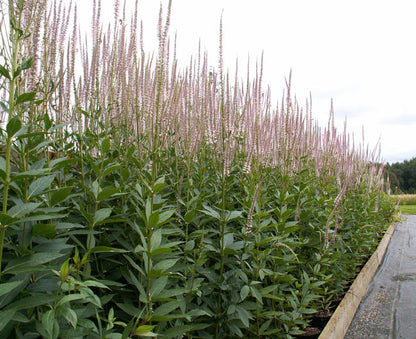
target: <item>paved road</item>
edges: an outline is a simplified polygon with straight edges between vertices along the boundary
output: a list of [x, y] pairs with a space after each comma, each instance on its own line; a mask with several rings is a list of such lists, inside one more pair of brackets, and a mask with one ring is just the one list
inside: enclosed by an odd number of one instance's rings
[[389, 244], [383, 261], [369, 286], [344, 339], [391, 339], [395, 338], [416, 339], [416, 215], [403, 216], [403, 221], [398, 224]]

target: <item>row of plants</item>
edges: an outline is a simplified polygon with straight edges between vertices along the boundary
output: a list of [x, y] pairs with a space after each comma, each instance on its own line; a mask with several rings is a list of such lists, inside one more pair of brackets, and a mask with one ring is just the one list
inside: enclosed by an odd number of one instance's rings
[[65, 8], [63, 1], [1, 1], [2, 20], [1, 79], [0, 92], [2, 116], [0, 151], [1, 204], [0, 225], [0, 336], [23, 338], [129, 338], [133, 337], [192, 338], [290, 338], [302, 333], [316, 312], [330, 309], [337, 301], [363, 261], [373, 250], [394, 213], [394, 205], [383, 192], [382, 166], [375, 155], [363, 147], [352, 147], [346, 132], [339, 134], [334, 127], [332, 111], [328, 128], [322, 129], [313, 122], [310, 107], [304, 112], [290, 93], [290, 81], [281, 104], [272, 110], [268, 92], [261, 89], [262, 66], [258, 65], [253, 79], [241, 84], [237, 73], [232, 83], [222, 64], [222, 29], [220, 24], [220, 54], [218, 70], [210, 69], [206, 57], [200, 55], [181, 71], [172, 53], [168, 36], [171, 2], [165, 15], [160, 14], [158, 55], [154, 58], [145, 55], [136, 14], [130, 23], [115, 0], [115, 23], [104, 33], [100, 21], [101, 1], [94, 1], [91, 49], [79, 37], [75, 8]]

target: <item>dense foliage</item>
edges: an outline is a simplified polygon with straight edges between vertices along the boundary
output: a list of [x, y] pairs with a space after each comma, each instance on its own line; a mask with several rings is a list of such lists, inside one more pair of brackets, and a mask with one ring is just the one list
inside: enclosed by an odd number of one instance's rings
[[309, 108], [304, 113], [290, 94], [290, 86], [280, 107], [272, 110], [266, 94], [261, 90], [261, 65], [257, 70], [252, 83], [230, 82], [222, 67], [220, 33], [220, 64], [217, 71], [208, 71], [207, 59], [200, 57], [182, 72], [178, 71], [176, 61], [170, 61], [168, 35], [170, 3], [165, 23], [159, 26], [160, 51], [155, 61], [137, 50], [137, 19], [132, 19], [129, 39], [124, 25], [118, 26], [118, 3], [113, 30], [103, 33], [99, 23], [99, 0], [93, 18], [93, 45], [91, 50], [81, 43], [82, 78], [76, 79], [77, 24], [67, 40], [70, 13], [59, 2], [15, 0], [1, 3], [3, 40], [0, 93], [4, 126], [1, 130], [0, 176], [1, 182], [0, 247], [0, 336], [23, 338], [127, 338], [131, 337], [196, 338], [264, 337], [290, 338], [302, 332], [313, 313], [328, 309], [335, 303], [358, 268], [375, 247], [395, 209], [383, 192], [382, 168], [368, 151], [351, 147], [348, 136], [336, 134], [332, 117], [327, 130], [313, 124]]
[[401, 193], [408, 194], [416, 194], [416, 158], [409, 160], [405, 160], [402, 162], [398, 162], [385, 165], [385, 174], [388, 179], [390, 186], [391, 192], [397, 194]]

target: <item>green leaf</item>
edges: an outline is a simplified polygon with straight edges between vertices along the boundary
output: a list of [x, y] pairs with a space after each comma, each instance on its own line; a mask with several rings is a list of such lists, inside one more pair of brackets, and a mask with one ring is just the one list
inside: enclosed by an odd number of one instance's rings
[[89, 250], [90, 253], [125, 253], [129, 251], [122, 249], [121, 249], [105, 246], [97, 246]]
[[15, 220], [16, 219], [7, 214], [1, 213], [0, 214], [0, 224], [4, 226], [6, 226], [14, 222]]
[[56, 307], [63, 305], [72, 301], [84, 299], [85, 295], [77, 293], [76, 294], [72, 294], [66, 295], [59, 300], [56, 304]]
[[150, 296], [156, 298], [159, 294], [165, 287], [168, 281], [168, 277], [167, 276], [164, 276], [160, 277], [151, 281]]
[[49, 239], [53, 239], [55, 237], [56, 233], [56, 225], [52, 224], [34, 224], [32, 228], [32, 236], [41, 236]]
[[240, 292], [240, 296], [242, 301], [244, 301], [248, 295], [250, 290], [250, 287], [246, 285], [244, 286], [243, 286]]
[[91, 184], [91, 188], [90, 190], [92, 194], [96, 201], [98, 198], [98, 193], [100, 192], [101, 188], [100, 189], [99, 184], [97, 180], [96, 180]]
[[249, 320], [253, 318], [253, 317], [247, 310], [242, 307], [238, 305], [237, 304], [236, 309], [237, 313], [239, 317], [239, 318], [245, 327], [249, 327]]
[[[110, 334], [106, 334], [105, 337], [107, 339], [123, 339], [122, 334], [120, 333], [108, 333]], [[125, 326], [125, 323], [123, 323], [123, 326]]]
[[22, 70], [20, 66], [19, 66], [13, 71], [12, 76], [13, 74], [13, 79], [17, 78], [21, 73]]
[[60, 158], [50, 161], [50, 168], [57, 169], [67, 166], [72, 165], [78, 162], [79, 161], [78, 159], [70, 158], [71, 159], [63, 158]]
[[253, 286], [251, 286], [250, 289], [252, 296], [254, 296], [260, 304], [263, 304], [261, 293]]
[[12, 309], [8, 309], [10, 310], [0, 311], [0, 331], [11, 321], [13, 317], [16, 312], [16, 310]]
[[19, 179], [25, 179], [31, 177], [45, 175], [49, 172], [50, 172], [50, 169], [46, 168], [41, 168], [43, 169], [32, 169], [28, 171], [23, 172], [19, 172], [14, 175], [14, 178]]
[[104, 200], [113, 196], [114, 196], [119, 193], [119, 189], [117, 188], [112, 188], [108, 189], [105, 189], [98, 193], [97, 198], [97, 202], [100, 202]]
[[9, 215], [15, 218], [24, 216], [35, 210], [35, 209], [41, 205], [40, 201], [39, 203], [18, 203], [20, 204], [14, 206], [8, 211], [8, 215]]
[[56, 321], [55, 320], [55, 311], [52, 309], [43, 314], [41, 322], [42, 324], [43, 329], [45, 330], [48, 335], [48, 339], [53, 339], [57, 338], [59, 334], [58, 325]]
[[4, 76], [5, 77], [10, 80], [10, 76], [9, 72], [4, 66], [0, 65], [0, 74]]
[[6, 162], [5, 158], [4, 158], [0, 156], [0, 171], [6, 172]]
[[260, 334], [264, 334], [264, 333], [270, 326], [273, 319], [271, 319], [267, 320], [265, 323], [264, 322], [260, 328]]
[[16, 100], [16, 104], [20, 104], [25, 102], [32, 101], [34, 100], [37, 93], [35, 92], [26, 92], [28, 93], [24, 93], [18, 96]]
[[48, 214], [31, 214], [30, 216], [18, 219], [20, 220], [18, 221], [22, 223], [25, 222], [36, 222], [54, 219], [60, 219], [66, 217], [66, 214], [52, 213]]
[[54, 206], [67, 199], [69, 195], [70, 195], [72, 191], [72, 187], [65, 187], [59, 189], [52, 194], [50, 201], [50, 205], [53, 206]]
[[220, 220], [221, 218], [219, 212], [216, 211], [210, 207], [206, 205], [204, 205], [205, 210], [200, 211], [207, 215], [213, 217], [215, 219]]
[[25, 59], [23, 58], [22, 62], [21, 63], [21, 69], [24, 70], [28, 69], [32, 66], [34, 62], [34, 58], [33, 57], [29, 57], [31, 58]]
[[83, 282], [83, 284], [84, 286], [93, 287], [108, 289], [110, 289], [109, 287], [102, 283], [97, 281], [91, 280], [87, 280]]
[[112, 213], [112, 209], [110, 208], [104, 208], [100, 209], [96, 212], [94, 220], [94, 225], [96, 225], [101, 222], [108, 218], [111, 214]]
[[159, 219], [159, 212], [155, 211], [157, 212], [152, 213], [149, 218], [149, 225], [151, 228], [155, 228], [158, 227]]
[[134, 332], [134, 334], [141, 337], [157, 337], [158, 335], [152, 332], [151, 331], [157, 326], [155, 325], [140, 325]]
[[233, 220], [236, 219], [240, 218], [242, 214], [242, 211], [227, 211], [225, 218], [225, 221], [228, 222]]
[[183, 335], [191, 331], [200, 330], [208, 327], [211, 325], [202, 323], [201, 324], [183, 325], [177, 326], [170, 328], [163, 332], [163, 338], [165, 339], [169, 339], [174, 338], [183, 337]]
[[145, 205], [145, 213], [146, 221], [149, 223], [150, 216], [152, 215], [152, 202], [150, 198], [147, 198]]
[[225, 248], [230, 247], [231, 243], [232, 245], [234, 241], [234, 238], [233, 233], [228, 233], [224, 235], [224, 245], [223, 247]]
[[9, 110], [7, 104], [6, 104], [2, 101], [0, 101], [0, 107], [7, 113], [9, 113]]
[[194, 211], [192, 210], [188, 211], [187, 211], [184, 217], [185, 221], [185, 222], [190, 223], [191, 223], [194, 217]]
[[154, 265], [152, 270], [157, 271], [159, 271], [163, 272], [174, 266], [179, 259], [166, 259], [159, 262], [155, 265]]
[[83, 302], [89, 302], [99, 307], [100, 308], [102, 308], [101, 301], [98, 295], [95, 294], [92, 290], [87, 287], [83, 287], [81, 288], [80, 289], [80, 293], [83, 294], [84, 298]]
[[168, 221], [169, 221], [172, 216], [175, 212], [177, 210], [173, 209], [172, 210], [168, 210], [164, 211], [159, 214], [158, 227], [162, 226], [164, 224]]
[[156, 180], [156, 181], [152, 188], [153, 193], [158, 193], [163, 190], [163, 189], [165, 186], [165, 177], [163, 176]]
[[43, 116], [44, 125], [46, 130], [49, 130], [52, 126], [52, 122], [48, 114], [46, 112]]
[[36, 196], [44, 192], [52, 183], [55, 178], [55, 175], [51, 175], [47, 176], [41, 177], [40, 178], [34, 181], [30, 184], [28, 193], [29, 195], [29, 199], [34, 196]]
[[135, 317], [140, 313], [140, 310], [130, 302], [128, 303], [116, 303], [117, 306], [123, 311], [129, 315]]
[[42, 265], [46, 263], [59, 258], [66, 254], [59, 253], [39, 252], [26, 257], [20, 258], [15, 259], [10, 261], [2, 273], [13, 273], [30, 272], [35, 266]]
[[121, 165], [120, 164], [116, 164], [114, 165], [108, 166], [103, 172], [103, 176], [106, 176], [117, 170], [121, 168]]
[[126, 339], [131, 338], [131, 333], [133, 329], [134, 325], [135, 318], [132, 318], [125, 328], [124, 329], [122, 335], [122, 339]]
[[110, 140], [111, 139], [107, 138], [103, 140], [101, 144], [103, 153], [106, 154], [110, 152], [111, 146]]
[[157, 230], [153, 232], [151, 239], [151, 251], [152, 251], [158, 248], [161, 242], [162, 237], [162, 233], [161, 229], [157, 229]]
[[55, 297], [54, 295], [43, 294], [41, 295], [36, 295], [25, 297], [13, 303], [8, 305], [8, 309], [13, 309], [17, 311], [19, 310], [30, 309], [30, 308], [37, 307], [42, 305], [46, 305], [54, 301]]
[[8, 293], [18, 286], [24, 281], [22, 280], [18, 281], [16, 281], [5, 283], [0, 284], [0, 296], [1, 296]]
[[60, 314], [62, 314], [64, 318], [68, 321], [73, 328], [76, 328], [78, 320], [77, 313], [69, 307], [64, 306], [57, 308], [57, 310]]
[[6, 127], [7, 134], [9, 138], [11, 138], [21, 129], [22, 125], [20, 119], [16, 116], [10, 119]]
[[185, 301], [179, 300], [176, 300], [172, 301], [164, 303], [155, 310], [154, 309], [153, 315], [158, 316], [168, 315], [170, 313], [179, 307]]

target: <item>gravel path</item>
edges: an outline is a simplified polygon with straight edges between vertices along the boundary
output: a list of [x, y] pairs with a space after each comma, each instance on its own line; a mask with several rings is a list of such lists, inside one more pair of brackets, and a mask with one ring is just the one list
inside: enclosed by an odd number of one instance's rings
[[369, 286], [344, 339], [372, 339], [395, 338], [416, 339], [416, 215], [410, 215], [403, 218], [405, 220], [398, 224], [389, 244], [383, 261]]

